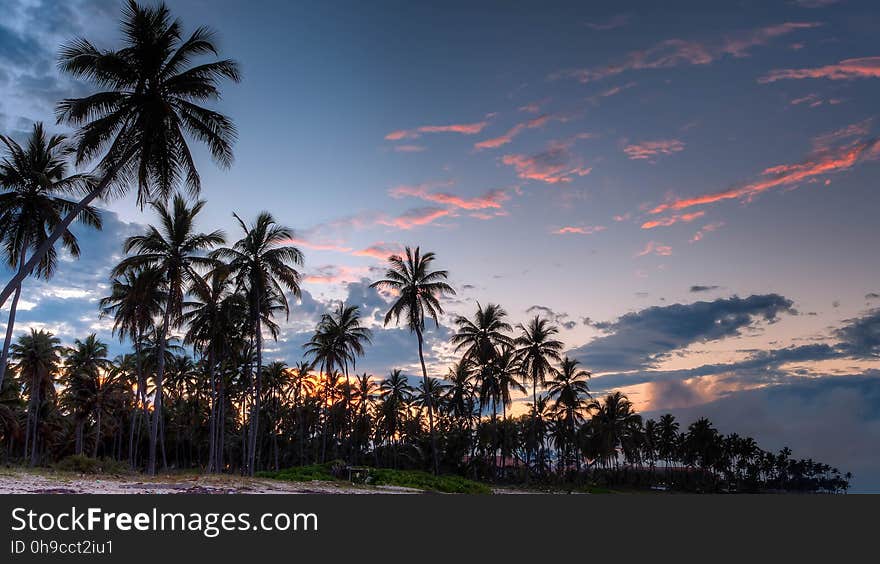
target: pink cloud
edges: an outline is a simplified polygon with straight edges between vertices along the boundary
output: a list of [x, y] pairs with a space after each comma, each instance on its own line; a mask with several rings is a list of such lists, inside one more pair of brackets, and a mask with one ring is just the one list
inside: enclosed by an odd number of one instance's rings
[[812, 93], [801, 97], [790, 100], [790, 105], [799, 105], [803, 104], [809, 107], [817, 107], [823, 104], [824, 100], [817, 95]]
[[568, 234], [576, 234], [589, 235], [606, 230], [606, 226], [566, 226], [553, 231], [552, 233], [557, 235]]
[[383, 242], [378, 242], [363, 249], [358, 250], [351, 253], [354, 256], [375, 258], [383, 261], [392, 255], [400, 253], [402, 249], [399, 245], [393, 244], [387, 244]]
[[867, 119], [860, 121], [830, 132], [819, 135], [813, 138], [813, 146], [816, 151], [828, 150], [834, 145], [848, 139], [867, 136], [870, 132], [873, 119], [868, 117]]
[[818, 176], [847, 170], [862, 160], [877, 158], [880, 147], [880, 141], [874, 139], [865, 141], [856, 141], [845, 146], [836, 148], [826, 148], [816, 153], [801, 163], [779, 165], [765, 169], [762, 174], [766, 178], [724, 191], [675, 200], [655, 207], [649, 213], [657, 214], [672, 210], [681, 210], [696, 206], [711, 204], [716, 202], [734, 199], [743, 199], [748, 200], [765, 191], [779, 187], [793, 187], [803, 182], [812, 181]]
[[765, 27], [729, 35], [719, 40], [706, 42], [678, 39], [667, 39], [647, 49], [630, 52], [619, 62], [599, 67], [569, 70], [554, 74], [551, 78], [569, 77], [585, 83], [617, 75], [628, 71], [667, 68], [686, 65], [707, 65], [724, 56], [741, 57], [747, 56], [752, 48], [763, 45], [775, 38], [802, 29], [814, 28], [822, 24], [811, 22], [789, 22]]
[[658, 243], [654, 241], [649, 241], [642, 250], [638, 252], [635, 256], [640, 257], [652, 254], [660, 256], [668, 256], [672, 255], [672, 247]]
[[389, 195], [394, 198], [413, 197], [439, 204], [447, 205], [466, 210], [479, 210], [491, 208], [500, 209], [509, 196], [505, 190], [496, 189], [488, 191], [484, 195], [473, 198], [466, 198], [443, 192], [432, 192], [431, 189], [437, 186], [446, 186], [451, 183], [426, 183], [413, 186], [403, 185], [395, 187], [389, 190]]
[[624, 26], [628, 24], [631, 18], [631, 14], [623, 13], [621, 14], [617, 14], [604, 21], [594, 22], [584, 22], [586, 26], [595, 31], [606, 31], [616, 29]]
[[558, 116], [554, 116], [547, 114], [519, 123], [502, 135], [498, 137], [485, 140], [474, 144], [474, 148], [477, 150], [496, 148], [509, 143], [524, 130], [542, 127], [553, 118], [562, 121], [566, 120]]
[[406, 139], [415, 139], [426, 133], [455, 133], [467, 135], [474, 135], [479, 133], [489, 124], [488, 120], [478, 122], [460, 124], [438, 125], [427, 125], [408, 130], [396, 130], [386, 134], [385, 139], [391, 141], [396, 141]]
[[691, 222], [705, 215], [705, 211], [698, 211], [692, 213], [678, 214], [654, 220], [647, 221], [641, 225], [641, 229], [652, 229], [658, 227], [664, 227], [673, 225], [680, 222], [687, 223]]
[[447, 209], [428, 207], [426, 208], [418, 208], [410, 210], [396, 217], [391, 218], [385, 217], [380, 217], [376, 222], [377, 224], [404, 230], [408, 230], [420, 226], [429, 224], [443, 217], [451, 215], [451, 211]]
[[351, 251], [352, 249], [337, 243], [317, 243], [306, 241], [307, 240], [292, 238], [294, 239], [289, 239], [284, 242], [285, 244], [289, 244], [308, 249], [318, 251], [326, 251], [347, 253]]
[[544, 98], [544, 99], [527, 104], [519, 107], [518, 110], [527, 113], [536, 114], [540, 112], [542, 107], [550, 100], [548, 98]]
[[788, 79], [814, 79], [823, 78], [833, 80], [850, 80], [860, 78], [880, 78], [880, 56], [860, 58], [847, 59], [835, 64], [812, 68], [774, 70], [759, 78], [758, 83], [768, 83]]
[[689, 242], [692, 243], [702, 240], [706, 233], [713, 232], [719, 229], [724, 226], [724, 222], [718, 222], [705, 225], [695, 233]]
[[582, 134], [571, 139], [552, 142], [545, 151], [534, 155], [514, 154], [504, 155], [501, 160], [503, 164], [514, 167], [517, 177], [528, 180], [535, 180], [551, 184], [571, 182], [575, 176], [584, 176], [590, 173], [592, 169], [586, 166], [579, 160], [574, 158], [570, 151], [571, 146], [577, 138], [587, 138], [590, 134]]
[[623, 150], [631, 160], [650, 160], [662, 155], [670, 155], [684, 150], [685, 145], [682, 141], [675, 139], [647, 141], [639, 143], [627, 145]]
[[368, 273], [368, 269], [361, 267], [355, 267], [331, 265], [326, 265], [318, 268], [313, 272], [304, 277], [303, 282], [314, 284], [337, 284], [359, 280], [362, 277]]

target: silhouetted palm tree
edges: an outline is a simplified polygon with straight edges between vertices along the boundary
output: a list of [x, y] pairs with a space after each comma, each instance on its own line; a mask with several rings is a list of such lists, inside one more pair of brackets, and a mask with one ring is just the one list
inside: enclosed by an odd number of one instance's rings
[[[47, 136], [41, 123], [36, 123], [24, 148], [10, 137], [0, 135], [0, 140], [6, 148], [6, 153], [0, 163], [0, 232], [0, 243], [4, 262], [24, 278], [28, 252], [34, 254], [61, 223], [64, 217], [76, 208], [76, 202], [66, 197], [88, 189], [90, 177], [80, 174], [68, 175], [66, 138], [62, 135]], [[0, 388], [4, 378], [22, 283], [15, 285], [0, 361]], [[58, 262], [54, 245], [49, 247], [32, 269], [40, 277], [46, 279], [51, 277]], [[86, 225], [100, 229], [102, 224], [99, 212], [91, 206], [86, 206], [74, 218]], [[79, 257], [80, 251], [76, 236], [66, 228], [61, 231], [62, 247], [74, 258]]]
[[39, 459], [40, 419], [43, 404], [54, 399], [55, 392], [54, 383], [60, 360], [61, 347], [59, 339], [50, 333], [40, 330], [31, 329], [31, 333], [22, 335], [12, 347], [12, 359], [16, 363], [15, 368], [24, 381], [24, 385], [29, 395], [25, 445], [24, 454], [28, 456], [28, 447], [30, 444], [30, 465], [36, 465]]
[[213, 32], [205, 27], [199, 27], [185, 40], [181, 21], [172, 18], [166, 6], [144, 7], [131, 0], [123, 7], [121, 25], [123, 45], [115, 50], [100, 49], [85, 38], [75, 39], [61, 49], [59, 68], [74, 78], [90, 82], [102, 90], [82, 98], [66, 99], [59, 103], [56, 111], [59, 121], [78, 129], [75, 135], [77, 165], [101, 158], [95, 176], [99, 178], [80, 201], [70, 209], [0, 293], [0, 305], [4, 304], [10, 295], [37, 266], [70, 225], [96, 198], [125, 193], [136, 180], [139, 204], [167, 200], [182, 178], [191, 193], [198, 194], [201, 182], [189, 144], [189, 138], [206, 144], [214, 160], [225, 167], [232, 163], [232, 147], [236, 134], [234, 126], [228, 117], [198, 104], [220, 98], [219, 81], [225, 78], [236, 82], [240, 80], [238, 64], [227, 59], [191, 66], [192, 60], [203, 55], [217, 55]]
[[[423, 352], [425, 320], [426, 314], [433, 318], [436, 326], [440, 326], [438, 318], [444, 311], [438, 299], [446, 295], [454, 295], [455, 291], [446, 281], [449, 273], [445, 270], [431, 271], [430, 269], [435, 257], [434, 253], [428, 252], [422, 255], [419, 248], [405, 247], [405, 258], [398, 255], [392, 255], [389, 259], [390, 266], [386, 273], [386, 278], [373, 283], [370, 287], [390, 289], [398, 294], [386, 315], [384, 321], [386, 327], [393, 318], [396, 323], [400, 322], [401, 315], [405, 318], [407, 327], [417, 335], [418, 348], [423, 377], [423, 382], [427, 382], [427, 372]], [[435, 474], [439, 473], [439, 462], [433, 417], [433, 410], [429, 409], [429, 425], [432, 447], [433, 469]]]
[[199, 284], [202, 280], [197, 268], [208, 269], [216, 265], [216, 261], [202, 254], [225, 241], [222, 231], [207, 233], [195, 233], [195, 221], [205, 202], [198, 201], [190, 208], [182, 196], [176, 195], [171, 206], [167, 208], [155, 203], [150, 205], [158, 215], [160, 227], [150, 226], [146, 234], [128, 237], [123, 246], [125, 253], [136, 253], [125, 258], [114, 268], [112, 276], [120, 276], [131, 269], [158, 268], [163, 274], [164, 300], [161, 325], [157, 333], [158, 345], [155, 378], [154, 416], [152, 421], [148, 472], [153, 475], [156, 470], [156, 443], [162, 411], [163, 380], [166, 360], [165, 351], [168, 331], [180, 325], [183, 318], [184, 296], [193, 285]]
[[278, 224], [269, 212], [261, 212], [249, 227], [239, 216], [233, 214], [245, 235], [230, 248], [217, 249], [212, 256], [228, 261], [228, 265], [241, 289], [245, 292], [249, 303], [257, 360], [256, 374], [254, 387], [247, 463], [249, 475], [254, 475], [260, 405], [262, 358], [263, 326], [273, 330], [272, 319], [277, 311], [282, 311], [289, 316], [289, 306], [285, 291], [289, 291], [296, 297], [300, 296], [300, 274], [294, 267], [303, 263], [303, 256], [299, 249], [288, 243], [294, 238], [292, 229]]
[[[565, 356], [562, 360], [559, 370], [555, 372], [554, 377], [550, 382], [547, 392], [548, 398], [554, 402], [554, 409], [560, 413], [568, 445], [574, 442], [577, 425], [582, 422], [587, 400], [591, 397], [587, 381], [590, 377], [590, 373], [579, 367], [579, 361]], [[576, 461], [579, 465], [579, 456], [575, 456]]]
[[94, 332], [84, 340], [76, 339], [72, 348], [67, 349], [64, 366], [65, 380], [64, 396], [74, 416], [76, 427], [75, 431], [76, 453], [82, 455], [84, 446], [83, 428], [86, 418], [95, 413], [97, 420], [95, 446], [93, 452], [95, 457], [100, 436], [101, 400], [100, 394], [103, 383], [108, 377], [113, 365], [109, 358], [107, 345], [98, 339]]

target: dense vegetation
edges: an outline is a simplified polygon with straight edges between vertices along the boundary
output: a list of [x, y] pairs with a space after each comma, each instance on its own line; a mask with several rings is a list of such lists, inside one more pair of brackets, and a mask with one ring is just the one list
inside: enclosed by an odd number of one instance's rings
[[[341, 459], [354, 466], [370, 465], [374, 481], [449, 491], [477, 491], [481, 486], [454, 476], [508, 483], [659, 487], [703, 491], [843, 491], [850, 477], [818, 461], [793, 459], [789, 450], [765, 452], [750, 438], [721, 434], [704, 418], [683, 429], [671, 414], [645, 422], [622, 393], [593, 398], [587, 385], [591, 374], [564, 353], [556, 325], [540, 316], [513, 328], [502, 306], [478, 303], [474, 317], [457, 317], [452, 342], [461, 357], [444, 378], [430, 378], [424, 358], [426, 321], [440, 322], [444, 297], [454, 293], [444, 270], [432, 270], [435, 256], [416, 247], [390, 259], [385, 277], [374, 284], [390, 300], [384, 324], [400, 324], [412, 332], [422, 368], [415, 385], [398, 369], [387, 375], [357, 374], [356, 359], [368, 353], [372, 335], [355, 306], [341, 303], [323, 315], [300, 358], [265, 361], [263, 340], [277, 338], [280, 319], [290, 313], [288, 298], [298, 296], [303, 254], [291, 244], [293, 232], [265, 211], [248, 223], [237, 216], [238, 236], [197, 230], [200, 181], [187, 142], [203, 142], [221, 165], [230, 164], [235, 130], [229, 118], [197, 104], [218, 99], [220, 79], [240, 80], [237, 65], [228, 59], [192, 65], [196, 57], [217, 54], [211, 32], [201, 27], [186, 38], [165, 7], [145, 8], [129, 1], [122, 17], [123, 47], [104, 51], [81, 38], [62, 48], [60, 68], [100, 89], [87, 97], [60, 101], [58, 120], [76, 129], [72, 137], [47, 136], [39, 123], [23, 147], [7, 136], [0, 171], [0, 228], [3, 258], [16, 273], [0, 295], [0, 303], [13, 298], [0, 369], [0, 454], [7, 461], [92, 469], [119, 463], [152, 473], [165, 468], [248, 474], [269, 470], [282, 479], [325, 475], [327, 461]], [[154, 226], [127, 239], [100, 308], [130, 352], [110, 359], [108, 345], [90, 334], [65, 346], [49, 332], [35, 329], [13, 338], [15, 310], [27, 276], [51, 277], [56, 268], [56, 242], [75, 258], [80, 251], [70, 227], [73, 220], [100, 229], [100, 215], [91, 202], [130, 191], [157, 216]], [[511, 409], [519, 393], [527, 398], [524, 411]], [[94, 164], [91, 173], [69, 174], [69, 169]]]

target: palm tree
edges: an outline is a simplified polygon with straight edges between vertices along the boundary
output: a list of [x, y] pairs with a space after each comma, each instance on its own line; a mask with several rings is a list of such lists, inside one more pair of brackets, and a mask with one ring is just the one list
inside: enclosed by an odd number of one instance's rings
[[676, 440], [679, 429], [679, 425], [673, 414], [665, 414], [660, 417], [658, 425], [658, 453], [660, 457], [664, 459], [668, 474], [670, 462], [675, 456]]
[[55, 393], [54, 380], [58, 367], [62, 350], [59, 339], [50, 333], [40, 330], [31, 329], [29, 334], [22, 335], [12, 347], [12, 358], [16, 363], [15, 369], [24, 381], [25, 388], [29, 393], [25, 446], [25, 457], [30, 444], [30, 465], [35, 466], [39, 459], [40, 413], [44, 403], [51, 400]]
[[[520, 324], [516, 326], [520, 333], [514, 341], [516, 347], [516, 354], [524, 380], [532, 382], [532, 426], [537, 425], [537, 411], [538, 405], [537, 388], [545, 386], [547, 377], [554, 372], [553, 363], [560, 361], [560, 355], [564, 346], [562, 342], [554, 338], [560, 329], [548, 320], [536, 316], [526, 325]], [[528, 448], [526, 452], [528, 459], [531, 453]], [[532, 435], [537, 431], [533, 428]]]
[[197, 348], [206, 360], [209, 388], [209, 453], [207, 467], [207, 473], [219, 471], [218, 457], [219, 451], [219, 388], [216, 376], [217, 367], [229, 342], [229, 337], [235, 334], [238, 319], [246, 306], [243, 296], [234, 292], [234, 287], [229, 268], [225, 265], [220, 264], [210, 271], [207, 276], [190, 287], [190, 298], [186, 305], [187, 311], [182, 315], [183, 322], [188, 328], [183, 342]]
[[112, 367], [112, 363], [108, 357], [108, 348], [93, 332], [84, 340], [75, 339], [72, 349], [67, 349], [64, 368], [66, 385], [64, 395], [74, 416], [76, 427], [75, 431], [76, 453], [82, 455], [84, 446], [83, 427], [87, 418], [97, 411], [97, 427], [94, 453], [96, 453], [100, 435], [100, 409], [98, 409], [98, 396], [97, 391], [101, 388], [102, 380], [106, 379]]
[[380, 393], [382, 401], [380, 409], [382, 428], [385, 438], [391, 441], [394, 452], [394, 462], [395, 468], [397, 463], [397, 444], [402, 430], [407, 409], [414, 392], [407, 379], [398, 368], [390, 372], [390, 376], [380, 383]]
[[288, 290], [296, 297], [300, 296], [300, 274], [293, 266], [303, 265], [303, 256], [300, 250], [288, 243], [293, 239], [293, 229], [277, 224], [270, 212], [261, 212], [250, 226], [244, 223], [238, 215], [233, 214], [245, 235], [230, 248], [216, 249], [213, 256], [227, 261], [240, 288], [244, 290], [248, 298], [256, 350], [257, 362], [255, 383], [252, 395], [253, 399], [247, 464], [249, 475], [254, 474], [260, 404], [262, 357], [263, 324], [272, 330], [272, 319], [276, 311], [283, 311], [289, 316], [289, 306], [284, 290]]
[[590, 423], [593, 425], [596, 438], [600, 446], [600, 454], [606, 463], [613, 457], [616, 465], [618, 460], [617, 456], [618, 448], [624, 447], [633, 434], [641, 429], [641, 416], [636, 413], [632, 403], [624, 393], [617, 391], [608, 395], [600, 402], [594, 402], [591, 407], [596, 410]]
[[[569, 442], [574, 440], [576, 427], [583, 421], [583, 415], [586, 405], [586, 400], [591, 397], [587, 381], [591, 376], [589, 372], [579, 367], [579, 360], [563, 357], [560, 367], [555, 373], [553, 380], [548, 384], [547, 397], [554, 402], [554, 408], [561, 416]], [[579, 457], [576, 456], [576, 463], [579, 464]]]
[[506, 333], [511, 330], [511, 325], [504, 320], [507, 314], [502, 306], [490, 303], [484, 308], [477, 302], [477, 311], [473, 321], [463, 316], [459, 316], [454, 320], [459, 330], [451, 339], [452, 343], [456, 345], [456, 351], [464, 350], [464, 358], [481, 366], [488, 364], [496, 357], [496, 347], [502, 345], [512, 345], [513, 341]]
[[[0, 194], [0, 241], [4, 262], [24, 278], [28, 251], [35, 256], [37, 251], [61, 223], [63, 217], [76, 208], [76, 202], [65, 197], [88, 188], [90, 177], [81, 174], [67, 175], [68, 165], [65, 156], [69, 152], [64, 135], [47, 136], [41, 123], [35, 123], [25, 148], [9, 137], [0, 135], [0, 141], [5, 146], [6, 154], [0, 162], [0, 185], [5, 191]], [[0, 362], [0, 388], [4, 378], [22, 283], [15, 285]], [[29, 272], [35, 271], [38, 277], [49, 279], [57, 266], [57, 254], [52, 244]], [[85, 206], [74, 218], [86, 225], [100, 230], [102, 223], [99, 212], [91, 206]], [[65, 227], [61, 232], [62, 247], [76, 259], [80, 253], [76, 236]]]
[[196, 267], [211, 268], [217, 261], [204, 256], [204, 252], [225, 241], [224, 234], [220, 230], [209, 233], [194, 233], [195, 219], [206, 202], [199, 200], [191, 208], [180, 194], [174, 197], [172, 205], [166, 208], [156, 203], [150, 204], [159, 217], [160, 227], [150, 226], [146, 234], [129, 237], [123, 245], [125, 253], [137, 253], [123, 259], [113, 270], [112, 276], [120, 276], [132, 269], [157, 268], [163, 273], [164, 300], [161, 325], [158, 329], [158, 346], [155, 379], [154, 415], [150, 435], [150, 454], [148, 468], [149, 474], [156, 474], [156, 444], [162, 411], [163, 379], [166, 359], [165, 350], [169, 331], [178, 326], [182, 320], [185, 295], [189, 289], [202, 281]]
[[4, 304], [10, 295], [37, 266], [68, 228], [96, 198], [125, 193], [136, 180], [139, 205], [167, 199], [182, 178], [192, 195], [199, 193], [201, 182], [190, 147], [189, 138], [206, 144], [212, 157], [220, 166], [227, 167], [232, 163], [232, 145], [236, 136], [235, 127], [228, 117], [198, 104], [220, 98], [219, 82], [225, 78], [238, 83], [240, 75], [237, 63], [227, 59], [191, 66], [193, 59], [203, 55], [218, 55], [213, 32], [205, 27], [199, 27], [184, 40], [181, 21], [172, 18], [167, 6], [144, 7], [130, 0], [123, 8], [121, 26], [123, 45], [115, 50], [100, 49], [85, 38], [73, 40], [61, 49], [59, 67], [75, 79], [89, 81], [102, 90], [82, 98], [64, 99], [56, 108], [58, 121], [79, 129], [75, 135], [77, 166], [92, 161], [102, 154], [95, 175], [100, 178], [77, 204], [69, 209], [0, 293], [0, 305]]
[[[455, 291], [446, 281], [449, 273], [445, 270], [431, 271], [430, 269], [435, 257], [434, 253], [428, 252], [422, 255], [419, 248], [405, 247], [406, 258], [393, 254], [389, 259], [390, 266], [386, 273], [386, 278], [370, 284], [374, 288], [383, 288], [396, 292], [397, 298], [391, 306], [384, 319], [384, 326], [388, 325], [392, 319], [399, 324], [402, 314], [410, 331], [416, 333], [424, 386], [428, 379], [423, 350], [423, 335], [426, 313], [434, 319], [435, 325], [439, 327], [438, 317], [444, 312], [438, 298], [448, 295], [454, 295]], [[432, 447], [433, 469], [435, 474], [439, 473], [439, 467], [437, 447], [432, 410], [429, 408], [429, 425]]]

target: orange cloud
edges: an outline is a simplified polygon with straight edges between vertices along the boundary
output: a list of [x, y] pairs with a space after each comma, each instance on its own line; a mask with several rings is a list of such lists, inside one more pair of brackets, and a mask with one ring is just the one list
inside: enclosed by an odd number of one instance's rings
[[660, 256], [668, 256], [672, 255], [672, 247], [658, 243], [654, 241], [649, 241], [644, 248], [635, 255], [636, 257], [640, 257], [652, 254]]
[[651, 210], [650, 214], [657, 214], [672, 210], [681, 210], [696, 206], [734, 199], [750, 199], [758, 194], [776, 187], [791, 186], [813, 179], [817, 176], [847, 170], [864, 158], [876, 158], [880, 145], [877, 139], [865, 141], [858, 141], [840, 148], [823, 150], [801, 163], [780, 165], [764, 169], [763, 176], [769, 177], [742, 186], [719, 192], [681, 199], [660, 205]]
[[451, 211], [447, 209], [435, 208], [428, 207], [410, 210], [396, 217], [392, 218], [382, 217], [376, 221], [377, 224], [404, 230], [408, 230], [418, 226], [429, 224], [443, 217], [451, 215]]
[[585, 226], [581, 227], [573, 226], [566, 226], [551, 232], [554, 234], [560, 235], [565, 234], [578, 234], [589, 235], [606, 230], [606, 226]]
[[660, 155], [668, 155], [683, 151], [685, 146], [682, 141], [675, 139], [663, 140], [647, 141], [639, 143], [627, 145], [623, 150], [631, 160], [646, 160], [653, 159]]
[[658, 227], [664, 227], [673, 225], [680, 222], [688, 223], [697, 219], [705, 215], [705, 211], [697, 211], [697, 212], [682, 214], [678, 214], [655, 220], [646, 221], [641, 227], [643, 229], [652, 229]]
[[360, 250], [355, 251], [351, 253], [354, 256], [375, 258], [383, 261], [392, 255], [400, 253], [401, 249], [399, 245], [392, 245], [381, 242], [377, 242], [370, 246]]
[[391, 141], [396, 141], [406, 139], [414, 139], [419, 137], [425, 133], [457, 133], [467, 135], [472, 135], [480, 133], [488, 124], [488, 120], [473, 123], [441, 125], [428, 125], [408, 130], [396, 130], [386, 134], [385, 139]]
[[408, 196], [439, 204], [447, 205], [466, 210], [479, 210], [491, 208], [500, 209], [505, 201], [509, 199], [509, 195], [503, 190], [498, 189], [488, 191], [484, 195], [473, 198], [464, 198], [448, 193], [430, 191], [432, 187], [449, 185], [452, 183], [426, 183], [413, 186], [401, 185], [389, 190], [389, 195], [395, 198], [400, 198]]
[[758, 79], [758, 83], [768, 83], [788, 79], [794, 79], [823, 78], [833, 80], [850, 80], [860, 78], [880, 78], [880, 56], [848, 59], [835, 64], [814, 68], [792, 69], [783, 69], [771, 71]]
[[571, 182], [574, 177], [588, 175], [592, 169], [583, 165], [579, 160], [574, 159], [569, 149], [576, 139], [587, 138], [590, 134], [580, 134], [574, 138], [562, 141], [552, 142], [546, 150], [535, 155], [509, 154], [503, 156], [501, 160], [503, 164], [514, 167], [519, 178], [530, 180], [535, 180], [551, 184]]
[[814, 28], [822, 24], [811, 22], [788, 22], [782, 24], [755, 29], [730, 35], [718, 41], [704, 42], [675, 39], [665, 40], [647, 49], [629, 52], [620, 62], [599, 67], [569, 70], [556, 73], [550, 78], [570, 77], [584, 83], [617, 75], [628, 71], [667, 68], [685, 65], [708, 65], [722, 56], [745, 57], [753, 47], [764, 45], [774, 38], [802, 29]]
[[564, 122], [564, 119], [546, 114], [524, 122], [519, 123], [499, 137], [488, 139], [474, 144], [474, 149], [480, 150], [499, 147], [509, 143], [520, 133], [526, 129], [531, 129], [541, 127], [552, 119], [559, 119]]

